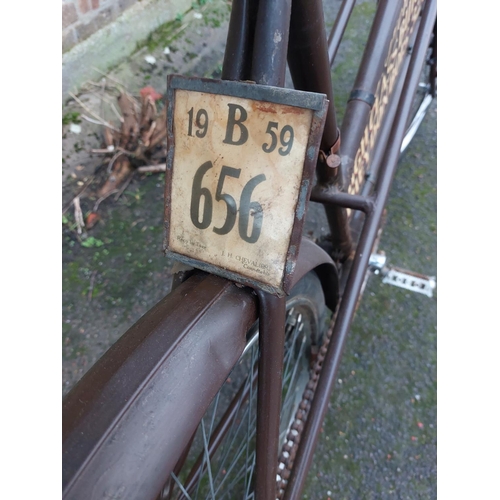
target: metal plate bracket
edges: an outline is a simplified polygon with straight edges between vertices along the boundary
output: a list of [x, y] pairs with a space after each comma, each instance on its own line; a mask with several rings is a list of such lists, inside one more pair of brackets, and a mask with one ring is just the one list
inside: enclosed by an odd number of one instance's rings
[[164, 251], [183, 263], [279, 296], [289, 293], [298, 256], [303, 226], [328, 105], [325, 95], [249, 83], [192, 78], [170, 75], [168, 79], [167, 104], [167, 134], [168, 142], [165, 199], [165, 230]]

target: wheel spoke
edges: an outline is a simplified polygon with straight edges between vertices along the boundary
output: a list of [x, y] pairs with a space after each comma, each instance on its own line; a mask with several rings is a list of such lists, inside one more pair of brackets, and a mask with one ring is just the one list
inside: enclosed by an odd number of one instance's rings
[[209, 478], [210, 488], [212, 496], [212, 500], [215, 500], [215, 495], [212, 475], [210, 458], [209, 456], [208, 443], [205, 431], [204, 419], [202, 418], [201, 424], [204, 444], [205, 454], [206, 455], [207, 469]]
[[174, 480], [187, 500], [192, 500], [191, 496], [188, 493], [185, 489], [181, 482], [179, 480], [177, 476], [173, 473], [171, 473], [171, 476]]

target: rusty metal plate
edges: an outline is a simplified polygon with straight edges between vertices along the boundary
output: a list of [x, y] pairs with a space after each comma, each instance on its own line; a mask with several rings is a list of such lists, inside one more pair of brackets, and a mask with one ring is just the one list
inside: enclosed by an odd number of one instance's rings
[[169, 76], [168, 81], [168, 101], [167, 120], [168, 142], [165, 207], [165, 251], [184, 263], [278, 295], [287, 293], [298, 255], [301, 233], [328, 102], [324, 95], [245, 83]]

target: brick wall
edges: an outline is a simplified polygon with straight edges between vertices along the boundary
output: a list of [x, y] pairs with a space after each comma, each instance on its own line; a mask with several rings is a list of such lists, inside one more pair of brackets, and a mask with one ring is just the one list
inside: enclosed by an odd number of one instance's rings
[[140, 0], [63, 0], [62, 7], [62, 53], [66, 52], [78, 43], [86, 39], [95, 32], [116, 19], [122, 12]]

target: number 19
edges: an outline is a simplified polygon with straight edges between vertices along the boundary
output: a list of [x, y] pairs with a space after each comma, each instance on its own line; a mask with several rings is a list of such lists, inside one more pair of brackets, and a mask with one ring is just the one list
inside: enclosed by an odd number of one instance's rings
[[[209, 122], [208, 115], [205, 109], [202, 108], [198, 110], [195, 119], [195, 125], [199, 130], [195, 131], [197, 138], [204, 138], [208, 130], [208, 124]], [[188, 133], [189, 136], [193, 136], [193, 120], [194, 108], [192, 107], [188, 113], [189, 116]]]

